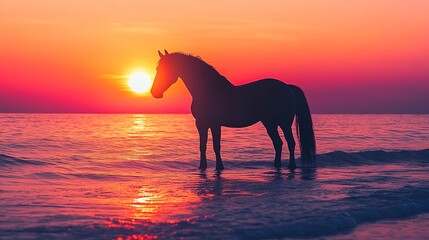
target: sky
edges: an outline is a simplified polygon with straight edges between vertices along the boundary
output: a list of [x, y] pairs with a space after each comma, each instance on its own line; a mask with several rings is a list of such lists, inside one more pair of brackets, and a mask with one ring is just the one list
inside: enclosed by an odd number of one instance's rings
[[234, 0], [200, 1], [186, 0], [176, 1], [158, 0], [154, 1], [120, 0], [78, 0], [68, 1], [46, 0], [31, 1], [17, 0], [12, 1], [0, 0], [0, 112], [154, 113], [189, 113], [191, 97], [181, 81], [172, 86], [161, 99], [155, 99], [147, 94], [141, 95], [131, 92], [126, 83], [126, 76], [137, 70], [143, 71], [154, 77], [158, 60], [157, 50], [180, 51], [197, 55], [212, 65], [232, 82], [237, 85], [268, 77], [274, 77], [288, 83], [300, 86], [306, 94], [313, 113], [429, 113], [429, 2], [424, 0], [406, 1], [388, 0], [334, 1], [304, 0], [290, 1], [280, 0], [248, 1]]

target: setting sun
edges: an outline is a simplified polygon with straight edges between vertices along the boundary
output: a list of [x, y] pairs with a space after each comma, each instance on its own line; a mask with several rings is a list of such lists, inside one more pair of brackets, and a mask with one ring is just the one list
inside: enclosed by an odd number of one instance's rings
[[152, 81], [149, 75], [144, 72], [140, 71], [132, 73], [128, 77], [128, 85], [133, 92], [141, 94], [142, 93], [147, 93], [150, 89], [152, 85]]

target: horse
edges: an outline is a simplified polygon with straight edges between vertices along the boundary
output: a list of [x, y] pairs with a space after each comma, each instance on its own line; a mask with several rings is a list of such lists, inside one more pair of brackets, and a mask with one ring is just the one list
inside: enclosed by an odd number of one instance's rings
[[296, 116], [296, 129], [301, 151], [301, 160], [308, 163], [314, 161], [316, 147], [311, 114], [304, 92], [297, 86], [288, 84], [276, 79], [263, 79], [237, 86], [232, 83], [212, 66], [205, 62], [199, 57], [179, 52], [169, 53], [164, 49], [164, 54], [158, 50], [159, 59], [156, 75], [150, 92], [154, 98], [162, 98], [165, 91], [180, 78], [192, 96], [191, 112], [196, 121], [196, 127], [199, 133], [200, 163], [199, 167], [202, 171], [207, 169], [206, 148], [209, 128], [211, 132], [216, 159], [216, 170], [221, 172], [224, 168], [220, 152], [221, 148], [221, 126], [239, 128], [250, 126], [258, 122], [262, 123], [272, 141], [275, 151], [274, 168], [281, 168], [281, 156], [283, 143], [278, 132], [278, 126], [282, 129], [288, 146], [289, 154], [289, 163], [288, 168], [292, 170], [296, 169], [295, 156], [295, 142], [292, 131], [292, 123]]

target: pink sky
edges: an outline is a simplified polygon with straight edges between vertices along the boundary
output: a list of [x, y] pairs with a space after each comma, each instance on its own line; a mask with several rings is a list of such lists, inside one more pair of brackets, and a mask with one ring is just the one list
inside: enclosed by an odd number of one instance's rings
[[187, 0], [174, 2], [165, 0], [151, 1], [121, 1], [117, 0], [95, 1], [56, 1], [52, 0], [30, 1], [18, 0], [3, 2], [0, 11], [0, 112], [189, 112], [190, 96], [180, 82], [167, 91], [164, 98], [160, 100], [134, 94], [127, 88], [125, 76], [136, 70], [143, 70], [153, 77], [158, 59], [157, 50], [182, 51], [199, 55], [237, 85], [265, 77], [274, 77], [302, 87], [307, 94], [312, 111], [316, 113], [429, 113], [429, 13], [429, 2], [425, 1], [271, 1], [232, 1], [198, 2]]

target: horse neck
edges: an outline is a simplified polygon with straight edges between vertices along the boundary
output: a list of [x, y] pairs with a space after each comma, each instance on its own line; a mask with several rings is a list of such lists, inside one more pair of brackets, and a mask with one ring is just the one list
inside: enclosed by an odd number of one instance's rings
[[199, 98], [204, 97], [213, 96], [224, 93], [235, 86], [230, 82], [223, 76], [218, 73], [213, 69], [209, 66], [201, 65], [204, 63], [197, 63], [194, 61], [189, 61], [187, 62], [183, 62], [180, 67], [181, 71], [178, 76], [181, 78], [191, 94], [195, 98]]

